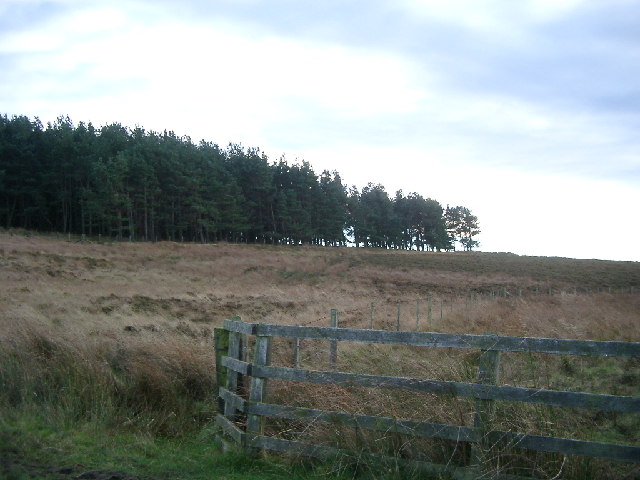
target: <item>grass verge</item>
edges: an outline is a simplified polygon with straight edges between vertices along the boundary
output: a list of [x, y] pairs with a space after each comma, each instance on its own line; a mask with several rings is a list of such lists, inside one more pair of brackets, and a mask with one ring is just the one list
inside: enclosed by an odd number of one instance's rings
[[230, 480], [269, 479], [393, 479], [408, 478], [402, 472], [393, 470], [380, 471], [346, 462], [309, 462], [270, 455], [262, 458], [249, 457], [239, 452], [223, 452], [216, 444], [210, 413], [216, 403], [213, 397], [215, 369], [208, 363], [206, 351], [198, 352], [198, 344], [187, 339], [154, 343], [130, 341], [126, 344], [102, 338], [97, 342], [85, 337], [61, 337], [33, 328], [20, 330], [0, 341], [0, 478], [10, 480], [40, 478], [48, 480], [70, 479], [119, 480], [168, 480], [225, 479]]
[[106, 431], [90, 424], [72, 426], [65, 429], [52, 428], [48, 422], [42, 418], [23, 416], [9, 426], [4, 425], [0, 431], [0, 454], [4, 460], [4, 471], [0, 470], [0, 477], [9, 479], [36, 478], [50, 479], [67, 478], [115, 478], [130, 477], [179, 480], [222, 479], [234, 480], [300, 478], [307, 478], [292, 471], [290, 467], [275, 460], [252, 459], [235, 452], [222, 453], [214, 443], [213, 432], [206, 428], [197, 434], [184, 439], [166, 438], [131, 432]]

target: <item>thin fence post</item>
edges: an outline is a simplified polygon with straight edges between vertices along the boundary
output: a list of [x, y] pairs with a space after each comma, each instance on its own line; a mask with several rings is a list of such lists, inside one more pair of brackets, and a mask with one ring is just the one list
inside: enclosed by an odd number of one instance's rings
[[419, 331], [420, 315], [420, 308], [419, 310], [420, 304], [420, 300], [418, 297], [416, 300], [416, 331]]
[[[256, 340], [253, 360], [253, 364], [263, 366], [269, 365], [270, 361], [271, 345], [271, 337], [261, 336], [256, 336]], [[251, 441], [254, 436], [262, 435], [264, 430], [265, 417], [259, 415], [249, 414], [247, 420], [247, 432], [248, 436], [246, 449], [247, 447], [248, 452], [256, 452], [251, 446]], [[253, 376], [251, 380], [251, 386], [249, 394], [249, 401], [254, 402], [263, 402], [265, 398], [266, 394], [267, 379], [259, 377]]]
[[370, 329], [373, 329], [374, 325], [374, 303], [372, 302], [370, 306]]
[[[338, 345], [337, 340], [332, 340], [330, 343], [329, 357], [329, 361], [331, 368], [335, 369], [337, 362], [337, 349]], [[331, 322], [330, 326], [333, 328], [338, 328], [338, 313], [336, 309], [331, 309]]]
[[397, 315], [396, 330], [399, 331], [400, 331], [400, 310], [401, 312], [400, 302], [397, 302]]
[[300, 366], [300, 338], [296, 338], [294, 339], [293, 340], [293, 364], [295, 368], [299, 368]]
[[441, 323], [443, 319], [443, 313], [444, 299], [442, 296], [440, 299], [440, 319]]
[[427, 310], [428, 327], [429, 331], [433, 331], [432, 324], [432, 306], [433, 300], [431, 296], [428, 297]]
[[[495, 400], [476, 399], [475, 403], [474, 422], [474, 426], [477, 430], [478, 434], [478, 442], [473, 445], [471, 451], [471, 467], [479, 469], [484, 461], [488, 460], [486, 454], [490, 447], [487, 437], [487, 433], [491, 430], [491, 422], [495, 404]], [[479, 360], [479, 367], [477, 383], [482, 384], [494, 385], [498, 383], [499, 371], [500, 352], [495, 350], [482, 350]], [[485, 333], [485, 335], [493, 335], [497, 337], [496, 333]]]

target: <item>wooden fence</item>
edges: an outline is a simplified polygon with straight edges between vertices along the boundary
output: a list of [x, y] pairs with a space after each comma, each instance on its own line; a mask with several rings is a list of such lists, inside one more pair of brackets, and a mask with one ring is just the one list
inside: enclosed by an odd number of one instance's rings
[[[496, 385], [501, 352], [519, 352], [608, 357], [640, 358], [640, 343], [498, 336], [494, 335], [468, 335], [422, 332], [370, 330], [246, 323], [237, 318], [225, 321], [224, 327], [215, 331], [217, 368], [219, 391], [219, 411], [216, 420], [222, 434], [249, 451], [266, 450], [295, 453], [315, 457], [330, 457], [351, 454], [336, 448], [271, 437], [264, 435], [265, 419], [269, 417], [306, 422], [323, 422], [372, 430], [472, 443], [469, 465], [455, 466], [418, 461], [402, 460], [410, 467], [433, 473], [447, 472], [454, 478], [462, 479], [479, 478], [484, 455], [501, 446], [536, 451], [602, 458], [626, 462], [640, 462], [640, 447], [493, 430], [490, 424], [490, 414], [496, 400], [588, 409], [607, 412], [623, 412], [640, 413], [640, 397], [623, 396]], [[478, 380], [473, 383], [290, 368], [270, 365], [271, 341], [272, 337], [325, 340], [332, 345], [339, 341], [403, 345], [407, 346], [480, 350]], [[471, 398], [476, 402], [473, 426], [461, 426], [280, 405], [266, 402], [265, 390], [268, 379], [336, 385], [387, 388]], [[367, 462], [384, 461], [385, 457], [358, 451], [357, 460]], [[255, 347], [251, 362], [246, 361], [247, 336], [255, 336]], [[238, 388], [243, 376], [250, 377], [249, 395], [242, 395]], [[521, 477], [493, 472], [491, 478], [517, 479]], [[331, 346], [330, 355], [336, 355]]]

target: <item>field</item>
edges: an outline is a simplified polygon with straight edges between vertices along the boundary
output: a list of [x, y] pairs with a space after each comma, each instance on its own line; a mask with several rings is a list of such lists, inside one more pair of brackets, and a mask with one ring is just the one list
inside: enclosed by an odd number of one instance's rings
[[[214, 443], [210, 421], [214, 407], [215, 369], [212, 333], [225, 319], [237, 314], [247, 321], [305, 325], [329, 325], [329, 309], [338, 309], [342, 326], [368, 328], [373, 317], [374, 328], [394, 329], [399, 315], [402, 329], [460, 333], [494, 332], [507, 335], [608, 340], [640, 341], [640, 263], [524, 257], [509, 254], [408, 252], [362, 249], [215, 244], [81, 242], [73, 238], [0, 231], [0, 398], [0, 478], [30, 478], [34, 471], [44, 478], [76, 478], [83, 472], [125, 471], [132, 475], [166, 478], [350, 478], [354, 477], [395, 478], [393, 472], [383, 473], [346, 466], [289, 463], [275, 458], [250, 461], [232, 454], [221, 455]], [[516, 384], [633, 395], [640, 394], [639, 362], [542, 359], [507, 360], [502, 381]], [[474, 378], [468, 362], [452, 353], [441, 359], [399, 349], [371, 349], [355, 346], [340, 350], [340, 368], [379, 374], [420, 374], [434, 378]], [[506, 412], [534, 431], [553, 434], [567, 428], [575, 436], [638, 445], [639, 420], [626, 415], [592, 418], [576, 413], [556, 422], [557, 412]], [[417, 410], [420, 399], [338, 389], [319, 393], [336, 408], [360, 412]], [[539, 457], [531, 467], [535, 474], [553, 476], [560, 467], [571, 478], [637, 478], [640, 474], [633, 466], [584, 461], [559, 467], [556, 460]], [[422, 418], [441, 417], [462, 424], [470, 420], [464, 406], [444, 404], [415, 414]], [[274, 383], [271, 396], [303, 399], [318, 392]], [[322, 345], [308, 344], [303, 351], [303, 362], [318, 364], [324, 356]], [[291, 353], [284, 342], [273, 350], [276, 361], [286, 365]], [[316, 429], [305, 434], [325, 437], [335, 433]]]

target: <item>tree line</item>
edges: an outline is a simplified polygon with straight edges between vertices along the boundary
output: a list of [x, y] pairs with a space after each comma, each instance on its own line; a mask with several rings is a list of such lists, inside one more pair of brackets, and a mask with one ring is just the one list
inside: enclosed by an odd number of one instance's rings
[[469, 251], [479, 243], [473, 238], [480, 233], [478, 220], [468, 208], [460, 206], [443, 208], [438, 202], [415, 193], [405, 195], [400, 190], [391, 198], [382, 185], [371, 183], [361, 189], [346, 187], [337, 171], [324, 171], [318, 176], [306, 161], [290, 164], [283, 158], [272, 162], [258, 149], [231, 144], [225, 149], [204, 140], [197, 144], [170, 131], [154, 132], [138, 127], [130, 129], [116, 122], [97, 128], [90, 123], [73, 123], [69, 117], [61, 117], [44, 127], [38, 118], [1, 115], [0, 120], [0, 225], [4, 227], [111, 237], [119, 239], [213, 242], [218, 241], [279, 244], [347, 245], [418, 250], [452, 250], [457, 242]]

